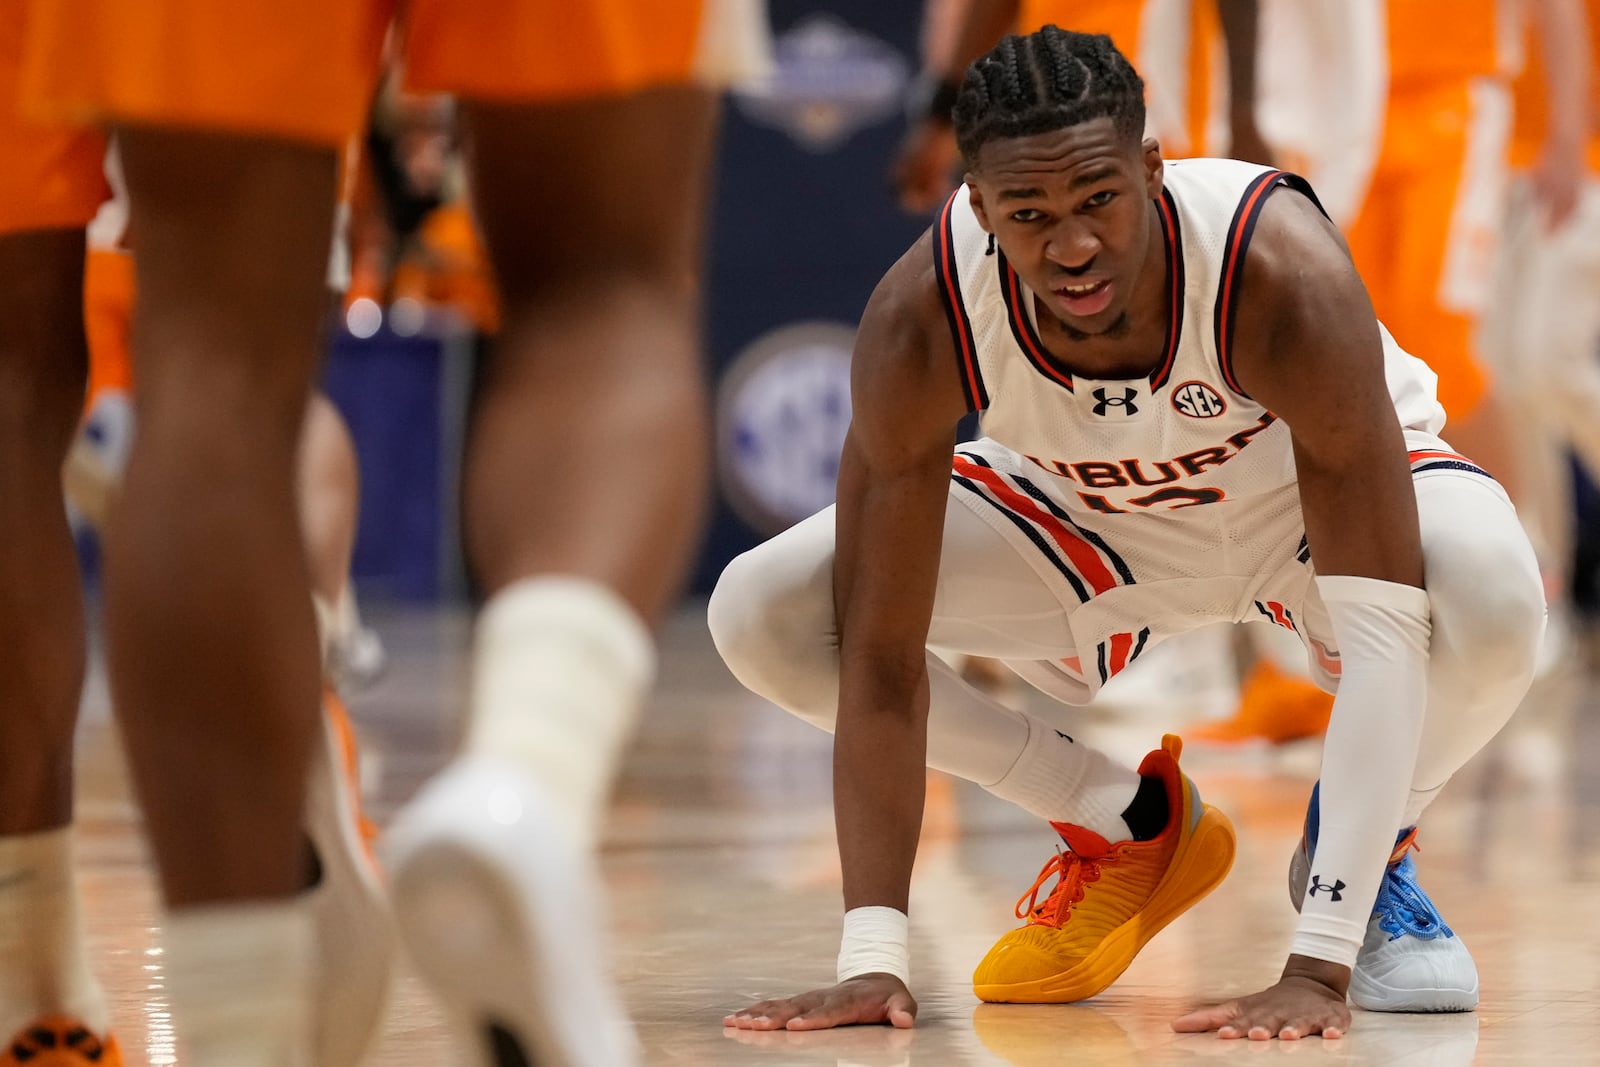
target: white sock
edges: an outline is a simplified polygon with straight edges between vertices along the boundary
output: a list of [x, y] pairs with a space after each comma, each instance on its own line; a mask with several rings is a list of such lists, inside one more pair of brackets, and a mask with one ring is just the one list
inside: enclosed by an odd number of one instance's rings
[[556, 803], [564, 806], [580, 841], [592, 841], [597, 834], [619, 758], [655, 669], [654, 641], [647, 627], [630, 606], [608, 588], [589, 580], [542, 577], [522, 580], [497, 593], [482, 610], [477, 625], [472, 720], [467, 742], [471, 752], [513, 759], [536, 776]]
[[1128, 840], [1133, 833], [1121, 815], [1133, 801], [1142, 779], [1138, 773], [1117, 763], [1091, 747], [1076, 742], [1041, 720], [1029, 715], [1029, 737], [1020, 755], [1002, 780], [986, 787], [988, 791], [1048, 820], [1085, 827], [1112, 841]]
[[170, 913], [164, 929], [164, 975], [181, 1052], [179, 1060], [188, 1067], [312, 1067], [311, 989], [314, 952], [313, 913], [302, 898], [287, 901], [253, 902], [185, 909]]
[[14, 1033], [45, 1014], [71, 1015], [103, 1038], [110, 1023], [105, 998], [89, 967], [72, 864], [72, 831], [70, 826], [50, 831], [0, 837], [0, 1042], [8, 1041]]

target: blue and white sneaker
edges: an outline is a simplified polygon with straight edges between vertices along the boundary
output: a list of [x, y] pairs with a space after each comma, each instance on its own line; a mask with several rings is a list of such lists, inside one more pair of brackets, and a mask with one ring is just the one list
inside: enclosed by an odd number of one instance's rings
[[[1410, 854], [1417, 833], [1415, 826], [1401, 832], [1380, 888], [1353, 973], [1349, 993], [1351, 1002], [1367, 1011], [1433, 1013], [1473, 1011], [1478, 1003], [1479, 981], [1475, 963], [1463, 942], [1443, 920], [1433, 902], [1419, 885], [1416, 865]], [[1289, 886], [1292, 903], [1299, 911], [1310, 873], [1310, 857], [1316, 849], [1319, 787], [1314, 787], [1308, 806], [1304, 834], [1289, 867]]]

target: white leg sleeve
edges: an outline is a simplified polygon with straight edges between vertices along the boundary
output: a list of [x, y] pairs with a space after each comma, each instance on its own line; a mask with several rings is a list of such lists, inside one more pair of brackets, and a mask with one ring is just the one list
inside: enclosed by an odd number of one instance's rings
[[1426, 582], [1433, 618], [1426, 718], [1405, 823], [1414, 823], [1431, 796], [1502, 728], [1530, 687], [1544, 625], [1545, 605], [1537, 560], [1512, 507], [1498, 487], [1474, 475], [1421, 477], [1416, 486]]
[[[732, 561], [721, 576], [707, 608], [712, 638], [732, 674], [747, 688], [831, 734], [835, 727], [840, 676], [832, 586], [836, 516], [830, 507]], [[1085, 746], [1064, 740], [1048, 722], [1008, 708], [963, 682], [944, 662], [929, 653], [928, 765], [980, 785], [1038, 815], [1059, 821], [1076, 821], [1096, 813], [1078, 811], [1085, 795], [1133, 794], [1138, 776]], [[930, 642], [943, 647], [1006, 659], [1053, 659], [1074, 654], [1066, 614], [1028, 564], [1002, 538], [961, 504], [952, 500], [946, 518], [946, 542]]]

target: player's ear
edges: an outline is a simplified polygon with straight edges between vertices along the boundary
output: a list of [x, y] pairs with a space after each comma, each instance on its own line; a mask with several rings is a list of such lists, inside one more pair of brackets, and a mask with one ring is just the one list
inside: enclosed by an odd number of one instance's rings
[[993, 234], [994, 230], [987, 215], [981, 191], [973, 174], [969, 172], [964, 177], [968, 190], [970, 207], [983, 230], [988, 233]]
[[1142, 161], [1145, 170], [1148, 198], [1153, 199], [1160, 198], [1163, 187], [1164, 163], [1158, 141], [1153, 137], [1144, 139], [1142, 146]]

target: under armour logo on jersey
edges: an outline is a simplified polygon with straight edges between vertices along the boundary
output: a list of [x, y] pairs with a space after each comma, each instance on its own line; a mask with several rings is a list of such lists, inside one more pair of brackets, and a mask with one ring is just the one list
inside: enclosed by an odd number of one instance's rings
[[1139, 408], [1133, 403], [1139, 392], [1133, 387], [1125, 387], [1122, 396], [1110, 396], [1106, 388], [1099, 387], [1094, 389], [1092, 394], [1097, 402], [1093, 407], [1093, 413], [1098, 416], [1107, 416], [1110, 409], [1117, 408], [1122, 416], [1131, 416], [1137, 414]]
[[1226, 401], [1213, 389], [1201, 381], [1190, 381], [1178, 386], [1172, 394], [1172, 405], [1179, 413], [1193, 418], [1208, 419], [1222, 415], [1226, 409]]
[[1326, 890], [1331, 894], [1331, 901], [1336, 903], [1342, 900], [1342, 891], [1347, 885], [1341, 880], [1337, 879], [1330, 885], [1322, 883], [1320, 876], [1313, 875], [1312, 882], [1307, 892], [1309, 896], [1315, 897], [1318, 892]]

